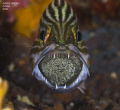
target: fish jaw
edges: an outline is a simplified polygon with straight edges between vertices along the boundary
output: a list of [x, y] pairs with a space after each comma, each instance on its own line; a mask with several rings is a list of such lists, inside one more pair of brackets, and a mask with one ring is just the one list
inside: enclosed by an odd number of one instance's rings
[[[52, 44], [48, 46], [39, 54], [39, 57], [35, 65], [33, 70], [32, 75], [34, 75], [37, 80], [42, 81], [51, 89], [56, 92], [61, 93], [65, 93], [73, 90], [78, 87], [81, 83], [82, 82], [85, 80], [86, 80], [87, 76], [90, 75], [89, 72], [87, 65], [80, 52], [73, 44], [69, 44], [65, 46], [60, 46], [56, 44]], [[59, 74], [58, 73], [57, 71], [57, 75], [58, 76], [55, 76], [56, 74], [52, 74], [49, 79], [48, 75], [49, 77], [49, 73], [43, 74], [44, 73], [41, 68], [40, 70], [42, 64], [43, 64], [45, 58], [45, 61], [47, 57], [48, 58], [46, 63], [51, 61], [51, 59], [54, 61], [58, 62], [59, 61], [62, 59], [64, 62], [64, 60], [69, 61], [73, 61], [76, 66], [77, 64], [76, 62], [75, 64], [74, 58], [79, 59], [79, 60], [81, 63], [82, 64], [81, 69], [77, 74], [77, 75], [74, 76], [74, 75], [69, 78], [68, 77], [69, 81], [69, 85], [67, 82], [67, 80], [63, 81], [64, 78], [68, 79], [67, 78], [67, 76], [68, 76], [72, 75], [68, 73], [64, 74], [63, 73], [63, 77], [59, 76], [58, 75], [61, 75], [62, 72]], [[59, 79], [64, 82], [63, 83], [55, 81]], [[53, 67], [51, 62], [50, 68], [52, 68]], [[68, 63], [65, 63], [66, 66], [67, 64], [69, 68], [69, 64]], [[64, 57], [62, 56], [58, 56], [60, 55], [64, 55]], [[66, 68], [60, 67], [64, 69]], [[54, 78], [56, 77], [58, 78], [56, 79]], [[50, 61], [48, 60], [49, 58], [50, 60]], [[72, 67], [75, 68], [75, 66]], [[46, 69], [45, 67], [44, 71]], [[53, 77], [54, 81], [52, 79]]]

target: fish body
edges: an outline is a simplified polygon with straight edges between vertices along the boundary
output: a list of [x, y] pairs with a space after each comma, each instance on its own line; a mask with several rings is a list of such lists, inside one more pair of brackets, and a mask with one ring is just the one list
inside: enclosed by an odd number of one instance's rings
[[89, 74], [88, 65], [89, 67], [89, 60], [88, 62], [89, 56], [88, 51], [84, 41], [81, 37], [81, 34], [79, 28], [77, 19], [75, 14], [69, 4], [64, 0], [54, 0], [46, 9], [43, 13], [42, 17], [41, 17], [39, 29], [39, 33], [32, 46], [30, 54], [30, 63], [33, 70], [32, 75], [34, 75], [37, 80], [42, 81], [51, 89], [57, 92], [63, 93], [71, 91], [77, 88], [83, 92], [84, 86], [84, 82]]

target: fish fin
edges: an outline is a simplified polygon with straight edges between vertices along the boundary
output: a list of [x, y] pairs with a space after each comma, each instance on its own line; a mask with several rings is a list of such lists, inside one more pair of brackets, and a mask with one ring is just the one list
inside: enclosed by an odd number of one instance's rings
[[19, 33], [15, 33], [15, 31], [12, 36], [14, 37], [12, 37], [14, 40], [15, 45], [19, 47], [23, 47], [30, 51], [31, 48], [33, 44], [33, 41], [29, 38], [23, 34]]
[[85, 93], [83, 89], [86, 89], [85, 84], [83, 81], [78, 87], [79, 91], [80, 90], [84, 95]]
[[11, 37], [12, 41], [11, 39], [11, 42], [14, 46], [12, 53], [13, 53], [12, 56], [14, 58], [16, 58], [20, 56], [24, 55], [28, 57], [29, 57], [30, 51], [32, 47], [33, 43], [33, 41], [25, 35], [21, 33], [16, 32], [12, 32], [10, 33], [9, 33]]
[[13, 63], [18, 65], [18, 62], [21, 66], [23, 63], [23, 61], [28, 64], [29, 64], [29, 58], [30, 50], [33, 44], [33, 41], [24, 35], [22, 34], [16, 33], [18, 32], [6, 31], [1, 31], [0, 29], [0, 57], [3, 59], [0, 59], [0, 65], [4, 65], [0, 67], [1, 72], [2, 71], [8, 67], [8, 65], [12, 64]]

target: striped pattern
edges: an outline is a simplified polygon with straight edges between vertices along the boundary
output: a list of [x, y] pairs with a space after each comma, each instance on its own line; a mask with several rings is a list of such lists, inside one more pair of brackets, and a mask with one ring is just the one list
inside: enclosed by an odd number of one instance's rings
[[44, 12], [40, 23], [40, 29], [44, 28], [45, 25], [49, 25], [53, 27], [51, 28], [55, 31], [53, 32], [58, 34], [56, 35], [55, 36], [58, 42], [63, 44], [66, 43], [66, 37], [67, 37], [69, 32], [67, 32], [71, 30], [69, 30], [69, 26], [76, 25], [77, 19], [76, 21], [76, 16], [72, 9], [65, 0], [54, 0], [47, 8]]
[[[64, 44], [68, 43], [67, 41], [67, 37], [70, 37], [70, 31], [71, 33], [70, 27], [75, 26], [76, 26], [77, 23], [76, 16], [72, 9], [65, 0], [54, 0], [46, 9], [43, 14], [40, 22], [40, 31], [47, 28], [47, 26], [51, 27], [51, 31], [50, 35], [48, 39], [49, 43], [53, 42], [50, 40], [52, 40], [56, 41], [53, 43], [59, 43]], [[40, 40], [39, 35], [38, 35], [37, 39], [35, 41], [31, 50], [30, 57], [31, 64], [33, 64], [33, 61], [35, 65], [36, 59], [34, 57], [38, 55], [44, 47], [43, 45], [43, 41]], [[52, 35], [52, 39], [51, 37]], [[54, 36], [54, 39], [53, 38]], [[74, 39], [73, 40], [74, 42]]]
[[65, 0], [54, 0], [47, 8], [44, 12], [42, 18], [42, 22], [40, 23], [45, 23], [46, 25], [51, 24], [52, 24], [61, 23], [59, 24], [65, 23], [70, 25], [76, 22], [76, 18], [75, 14], [72, 9], [67, 3]]

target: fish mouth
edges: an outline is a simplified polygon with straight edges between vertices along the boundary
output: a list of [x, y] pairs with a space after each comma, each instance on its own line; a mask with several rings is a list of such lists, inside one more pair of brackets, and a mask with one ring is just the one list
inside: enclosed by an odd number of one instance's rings
[[60, 46], [56, 44], [52, 44], [48, 46], [39, 54], [39, 58], [36, 63], [32, 73], [36, 78], [37, 79], [42, 81], [49, 87], [53, 90], [57, 92], [63, 93], [71, 91], [77, 87], [81, 83], [86, 79], [89, 74], [89, 72], [86, 64], [80, 52], [74, 45], [70, 44], [69, 44], [65, 46]]

